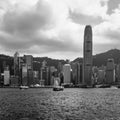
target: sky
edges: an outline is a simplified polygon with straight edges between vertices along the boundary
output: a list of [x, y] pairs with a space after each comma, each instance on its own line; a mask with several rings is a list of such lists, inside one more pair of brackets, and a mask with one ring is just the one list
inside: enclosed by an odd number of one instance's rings
[[114, 48], [120, 49], [120, 0], [0, 0], [0, 54], [5, 54], [13, 56], [16, 51], [17, 51], [22, 55], [26, 54], [30, 54], [34, 56], [45, 57], [45, 56], [56, 59], [68, 59], [73, 60], [78, 57], [83, 57], [83, 46], [84, 30], [86, 25], [91, 25], [93, 34], [93, 55], [112, 49], [116, 49]]

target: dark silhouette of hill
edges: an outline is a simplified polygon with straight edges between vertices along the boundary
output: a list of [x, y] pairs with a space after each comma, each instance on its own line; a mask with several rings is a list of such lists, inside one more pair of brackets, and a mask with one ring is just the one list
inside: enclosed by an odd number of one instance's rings
[[[95, 66], [99, 66], [106, 65], [107, 61], [109, 58], [113, 58], [116, 64], [120, 63], [120, 50], [116, 49], [111, 49], [113, 50], [110, 50], [106, 52], [94, 55], [93, 58], [93, 65]], [[50, 66], [55, 66], [57, 68], [60, 61], [63, 65], [64, 64], [67, 62], [64, 60], [54, 59], [46, 57], [34, 57], [33, 60], [34, 60], [33, 65], [34, 70], [40, 70], [40, 68], [42, 64], [42, 63], [44, 60], [48, 63], [45, 65]], [[13, 75], [13, 57], [11, 56], [0, 54], [0, 71], [3, 72], [3, 70], [4, 66], [8, 65], [10, 69], [10, 74]], [[83, 60], [83, 58], [77, 58], [71, 62], [80, 62], [80, 64]]]
[[[42, 63], [44, 60], [48, 63], [45, 65], [50, 66], [55, 66], [57, 68], [60, 61], [63, 65], [64, 64], [67, 62], [65, 60], [51, 59], [53, 58], [43, 57], [34, 57], [33, 60], [34, 61], [33, 64], [33, 69], [36, 70], [40, 70], [40, 68], [42, 64]], [[14, 73], [14, 66], [13, 68], [14, 64], [14, 61], [12, 56], [11, 56], [0, 54], [0, 72], [3, 73], [4, 69], [3, 70], [4, 66], [9, 66], [10, 70], [10, 74], [13, 75]], [[22, 59], [24, 58], [22, 57], [21, 57]]]
[[120, 63], [120, 50], [116, 49], [111, 49], [113, 50], [110, 50], [104, 53], [98, 54], [93, 57], [93, 64], [96, 66], [106, 65], [108, 59], [109, 59], [113, 58], [115, 63], [116, 64]]
[[7, 65], [8, 65], [10, 70], [10, 74], [13, 74], [13, 57], [1, 54], [0, 55], [0, 72], [3, 72], [3, 68]]
[[[108, 51], [103, 53], [97, 54], [93, 56], [93, 65], [95, 66], [99, 66], [106, 65], [108, 59], [113, 58], [115, 63], [116, 64], [120, 63], [120, 50], [116, 49], [112, 49]], [[77, 61], [82, 62], [83, 60], [83, 58], [77, 58], [72, 62], [79, 62]]]
[[[34, 65], [33, 63], [34, 70], [39, 70], [42, 65], [42, 63], [45, 59], [46, 63], [46, 65], [49, 66], [55, 66], [57, 68], [60, 61], [63, 65], [64, 64], [67, 62], [64, 60], [54, 59], [46, 57], [34, 57]], [[39, 63], [38, 64], [38, 62], [39, 62]]]

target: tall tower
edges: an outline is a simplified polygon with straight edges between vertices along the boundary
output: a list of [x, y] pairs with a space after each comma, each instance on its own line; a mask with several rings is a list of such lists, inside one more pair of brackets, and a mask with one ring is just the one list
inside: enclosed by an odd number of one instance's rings
[[115, 67], [114, 60], [112, 59], [108, 59], [106, 69], [106, 82], [107, 84], [111, 84], [115, 82]]
[[88, 86], [92, 86], [92, 27], [89, 25], [88, 24], [85, 28], [84, 35], [84, 46], [83, 61], [83, 83]]
[[14, 55], [14, 74], [15, 76], [19, 76], [19, 53], [17, 51]]

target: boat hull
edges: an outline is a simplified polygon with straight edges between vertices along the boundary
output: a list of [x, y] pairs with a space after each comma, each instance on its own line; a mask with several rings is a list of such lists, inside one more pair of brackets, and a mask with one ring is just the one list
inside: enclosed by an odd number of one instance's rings
[[62, 87], [53, 87], [53, 91], [63, 91], [65, 89]]

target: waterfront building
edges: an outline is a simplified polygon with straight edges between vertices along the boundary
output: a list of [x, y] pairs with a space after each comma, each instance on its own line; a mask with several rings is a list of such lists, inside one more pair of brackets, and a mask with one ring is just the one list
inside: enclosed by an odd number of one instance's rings
[[31, 55], [24, 55], [25, 63], [27, 66], [27, 81], [28, 83], [26, 84], [31, 85], [33, 84], [33, 56]]
[[1, 73], [1, 81], [0, 82], [1, 86], [4, 86], [4, 73]]
[[83, 78], [82, 80], [83, 74], [83, 64], [82, 63], [78, 63], [78, 84], [82, 84], [82, 82]]
[[4, 85], [9, 85], [10, 83], [10, 72], [8, 68], [9, 67], [5, 68], [4, 73]]
[[116, 73], [115, 71], [116, 75], [116, 82], [120, 84], [120, 64], [116, 65]]
[[41, 73], [40, 76], [40, 84], [44, 85], [48, 85], [48, 70], [46, 69], [48, 69], [46, 65], [48, 63], [44, 60], [42, 63], [42, 66], [40, 72]]
[[14, 55], [14, 76], [17, 76], [18, 78], [19, 74], [19, 53], [17, 51]]
[[0, 70], [0, 86], [3, 86], [3, 82], [1, 72], [1, 68]]
[[18, 77], [12, 76], [10, 78], [10, 85], [11, 87], [15, 87], [19, 86], [19, 81]]
[[98, 70], [98, 71], [97, 84], [104, 84], [105, 80], [105, 70]]
[[97, 84], [98, 80], [98, 70], [99, 70], [97, 66], [93, 66], [92, 69], [92, 77], [93, 79], [92, 84]]
[[92, 60], [93, 62], [92, 57], [92, 27], [89, 25], [88, 24], [85, 28], [84, 35], [84, 44], [83, 59], [83, 84], [90, 86], [92, 86]]
[[27, 64], [22, 64], [22, 85], [26, 85], [24, 86], [28, 85], [28, 73]]
[[18, 84], [21, 85], [22, 85], [22, 66], [26, 65], [25, 64], [23, 58], [19, 58], [19, 76], [15, 78], [18, 79]]
[[45, 82], [44, 83], [45, 85], [49, 85], [49, 79], [48, 81], [49, 72], [49, 68], [48, 67], [44, 67], [44, 69], [42, 69], [42, 78]]
[[28, 85], [29, 86], [34, 84], [34, 80], [33, 82], [34, 79], [33, 78], [33, 70], [31, 69], [27, 69], [27, 73]]
[[76, 63], [72, 63], [71, 65], [72, 71], [72, 75], [71, 82], [76, 85], [78, 84], [82, 84], [82, 64], [77, 62]]
[[77, 63], [72, 63], [71, 66], [72, 72], [72, 76], [71, 81], [74, 85], [78, 84], [78, 70]]
[[27, 65], [27, 69], [32, 69], [33, 71], [33, 56], [31, 55], [24, 55], [25, 62]]
[[63, 70], [64, 80], [64, 84], [68, 84], [71, 83], [71, 65], [70, 64], [66, 64], [63, 66]]
[[116, 82], [115, 81], [115, 67], [114, 60], [112, 59], [108, 59], [106, 69], [106, 83], [109, 84]]
[[39, 71], [33, 71], [33, 84], [35, 85], [36, 84], [40, 84], [39, 73]]

